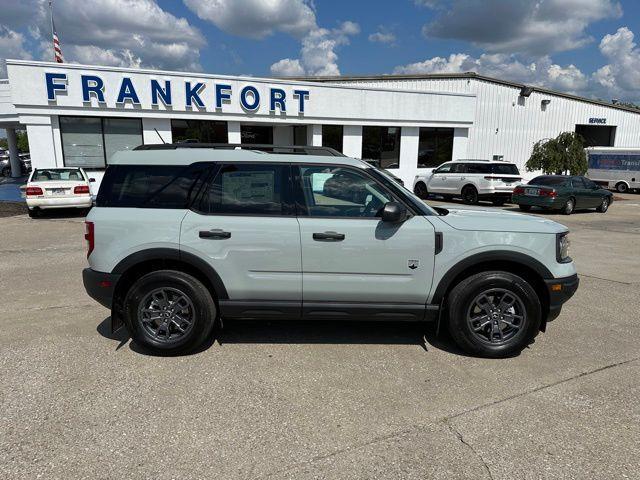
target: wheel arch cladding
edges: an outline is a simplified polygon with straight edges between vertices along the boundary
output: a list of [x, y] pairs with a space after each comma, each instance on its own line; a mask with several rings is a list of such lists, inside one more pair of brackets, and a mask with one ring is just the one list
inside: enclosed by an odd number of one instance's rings
[[470, 276], [485, 271], [505, 271], [518, 276], [529, 282], [539, 296], [543, 312], [549, 312], [549, 296], [544, 280], [553, 278], [552, 273], [539, 261], [522, 253], [507, 251], [494, 251], [473, 255], [462, 260], [448, 270], [436, 287], [431, 304], [444, 304], [451, 289], [461, 281]]
[[120, 261], [113, 270], [113, 272], [122, 275], [116, 286], [115, 298], [121, 296], [132, 283], [143, 275], [152, 271], [161, 270], [177, 270], [191, 275], [201, 281], [210, 292], [215, 301], [228, 299], [228, 293], [222, 280], [214, 268], [205, 261], [193, 254], [175, 249], [163, 248], [158, 248], [140, 251], [132, 254]]

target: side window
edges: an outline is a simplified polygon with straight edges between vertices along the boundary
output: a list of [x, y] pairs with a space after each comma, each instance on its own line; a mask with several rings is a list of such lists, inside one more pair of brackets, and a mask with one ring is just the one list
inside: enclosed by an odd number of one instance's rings
[[470, 163], [472, 164], [468, 164], [467, 171], [467, 173], [476, 174], [487, 174], [491, 173], [490, 165], [484, 164], [474, 163]]
[[575, 177], [572, 180], [573, 188], [584, 189], [588, 187], [585, 185], [585, 183], [581, 177]]
[[457, 164], [452, 164], [451, 174], [452, 173], [463, 173], [467, 172], [467, 165], [462, 163], [455, 163]]
[[444, 164], [434, 171], [433, 173], [436, 174], [450, 173], [452, 169], [452, 164]]
[[257, 215], [289, 215], [288, 189], [290, 168], [288, 164], [254, 164], [236, 163], [223, 165], [206, 189], [200, 203], [200, 210], [204, 213], [212, 214]]
[[301, 186], [303, 198], [299, 200], [301, 214], [316, 217], [348, 217], [371, 218], [380, 217], [383, 206], [388, 202], [394, 200], [393, 195], [382, 185], [364, 173], [356, 169], [332, 166], [307, 166], [301, 165], [299, 169], [299, 179]]
[[582, 177], [582, 179], [585, 184], [586, 188], [594, 190], [599, 189], [598, 185], [596, 184], [591, 180], [584, 177]]

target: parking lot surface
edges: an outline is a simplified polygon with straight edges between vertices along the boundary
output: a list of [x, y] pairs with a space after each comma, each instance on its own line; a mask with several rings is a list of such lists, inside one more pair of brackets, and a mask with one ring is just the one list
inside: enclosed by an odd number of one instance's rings
[[572, 478], [640, 478], [640, 195], [625, 195], [607, 213], [543, 214], [572, 229], [572, 252], [582, 284], [559, 318], [519, 356], [497, 361], [465, 356], [447, 339], [417, 324], [344, 323], [228, 322], [206, 349], [185, 357], [151, 357], [122, 335], [111, 336], [108, 326], [109, 312], [91, 300], [82, 288], [81, 269], [86, 265], [82, 217], [59, 215], [31, 221], [25, 214], [0, 218], [0, 379], [0, 478], [218, 478], [222, 479], [481, 478], [505, 479]]

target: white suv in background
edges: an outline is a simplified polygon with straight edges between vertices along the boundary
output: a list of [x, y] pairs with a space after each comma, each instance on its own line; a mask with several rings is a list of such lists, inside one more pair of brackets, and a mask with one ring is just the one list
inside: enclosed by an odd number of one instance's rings
[[510, 200], [514, 188], [522, 179], [517, 167], [514, 163], [483, 160], [457, 160], [443, 164], [429, 173], [416, 175], [414, 182], [414, 191], [420, 198], [425, 198], [430, 194], [437, 194], [446, 198], [461, 197], [465, 203], [474, 204], [483, 199], [491, 200], [495, 205], [501, 205]]

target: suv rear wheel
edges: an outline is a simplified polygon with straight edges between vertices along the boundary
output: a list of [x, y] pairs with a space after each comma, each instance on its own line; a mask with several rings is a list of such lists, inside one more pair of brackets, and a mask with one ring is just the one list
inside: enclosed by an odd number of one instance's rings
[[456, 343], [468, 353], [484, 357], [497, 358], [517, 354], [530, 343], [539, 331], [542, 317], [540, 301], [534, 289], [521, 277], [507, 272], [497, 271], [490, 271], [476, 274], [462, 281], [454, 287], [448, 297], [449, 309], [449, 330]]
[[125, 312], [133, 339], [137, 342], [159, 353], [181, 353], [201, 345], [211, 332], [217, 315], [217, 309], [209, 291], [197, 278], [182, 272], [170, 270], [159, 270], [144, 275], [132, 285], [125, 299]]

